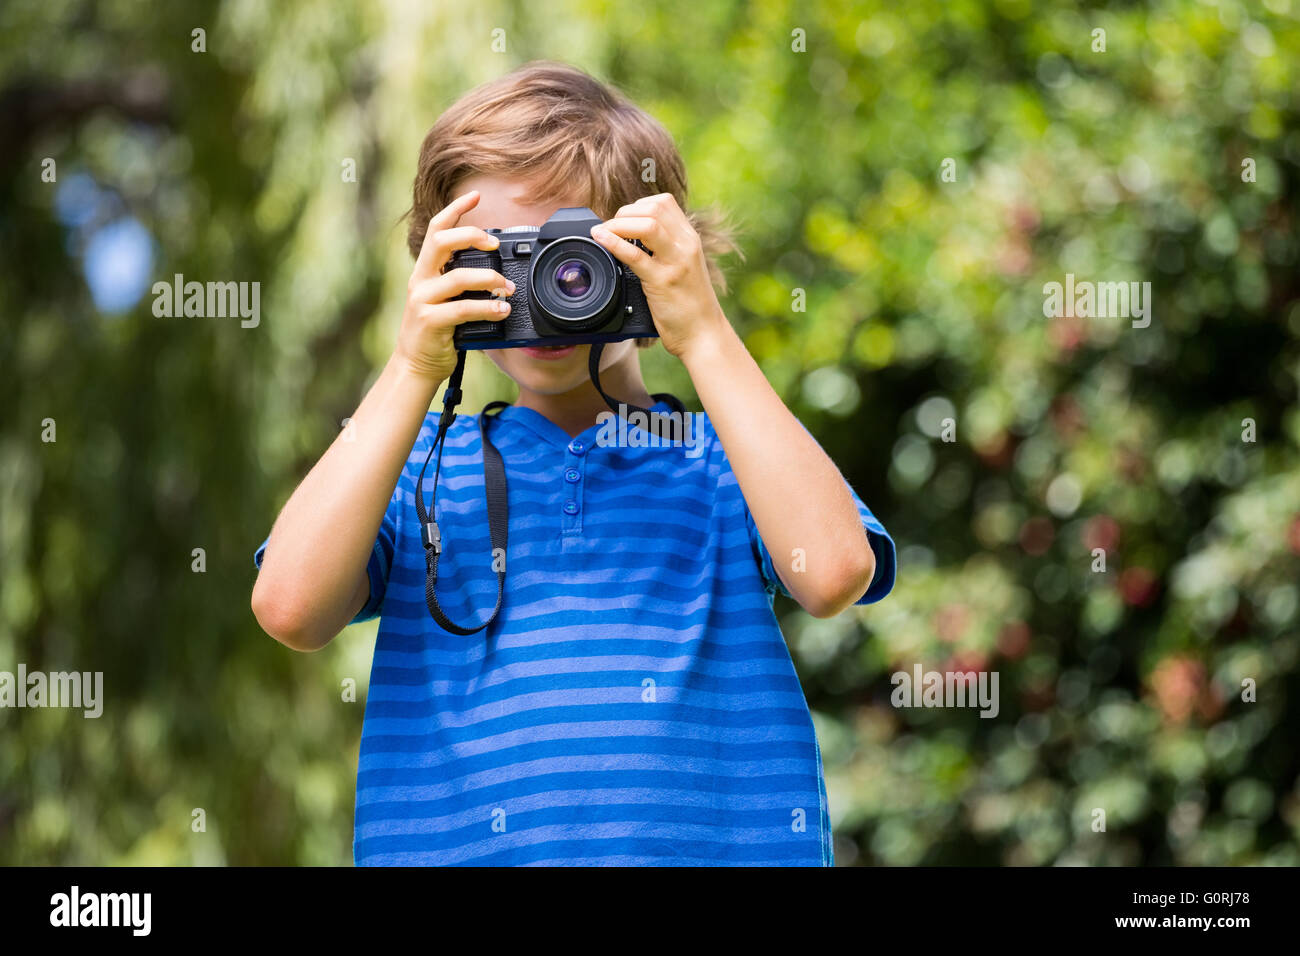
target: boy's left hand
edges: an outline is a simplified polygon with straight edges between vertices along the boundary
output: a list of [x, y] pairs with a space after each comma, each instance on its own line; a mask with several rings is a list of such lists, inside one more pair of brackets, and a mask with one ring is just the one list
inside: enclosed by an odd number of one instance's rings
[[[618, 210], [615, 217], [592, 229], [591, 237], [640, 277], [655, 326], [666, 349], [680, 360], [692, 346], [726, 325], [727, 321], [712, 286], [700, 237], [671, 193], [665, 193], [643, 198]], [[651, 256], [625, 239], [638, 239], [652, 252]]]

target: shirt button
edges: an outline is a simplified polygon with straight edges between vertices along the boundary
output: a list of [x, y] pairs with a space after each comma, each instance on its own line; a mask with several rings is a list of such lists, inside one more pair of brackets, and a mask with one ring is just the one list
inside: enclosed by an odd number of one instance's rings
[[580, 472], [576, 469], [570, 468], [565, 471], [564, 476], [566, 482], [575, 483], [580, 479]]
[[587, 446], [581, 439], [573, 439], [568, 446], [568, 450], [573, 454], [579, 456], [583, 455]]
[[564, 501], [563, 510], [566, 514], [573, 515], [577, 514], [579, 507], [576, 501], [572, 500]]

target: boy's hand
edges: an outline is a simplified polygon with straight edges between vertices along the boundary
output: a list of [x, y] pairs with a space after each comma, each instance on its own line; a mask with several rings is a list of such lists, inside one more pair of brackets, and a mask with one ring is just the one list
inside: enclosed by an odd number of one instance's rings
[[[728, 325], [711, 283], [705, 257], [699, 236], [671, 194], [664, 193], [640, 199], [618, 210], [614, 218], [592, 229], [592, 238], [639, 276], [656, 327], [666, 349], [680, 360], [693, 347]], [[651, 256], [625, 239], [638, 239], [652, 252]]]
[[430, 220], [422, 246], [408, 283], [408, 296], [395, 354], [409, 369], [431, 381], [435, 387], [451, 375], [457, 361], [453, 336], [455, 327], [467, 321], [504, 318], [511, 308], [507, 302], [497, 299], [446, 300], [465, 291], [482, 290], [510, 296], [515, 290], [514, 284], [492, 269], [455, 268], [445, 273], [440, 272], [456, 250], [472, 248], [491, 250], [500, 246], [497, 238], [476, 227], [455, 227], [461, 216], [478, 204], [479, 192], [471, 191], [454, 200]]

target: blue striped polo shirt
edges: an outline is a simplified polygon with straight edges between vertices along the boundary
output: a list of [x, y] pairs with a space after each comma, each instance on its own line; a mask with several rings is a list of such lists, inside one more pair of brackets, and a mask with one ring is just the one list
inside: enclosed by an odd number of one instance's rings
[[[370, 597], [356, 621], [381, 615], [367, 698], [358, 765], [353, 848], [356, 865], [833, 865], [833, 849], [820, 750], [804, 694], [772, 608], [776, 591], [785, 593], [707, 414], [694, 414], [689, 445], [638, 447], [646, 433], [627, 429], [625, 444], [608, 444], [599, 424], [575, 438], [532, 409], [510, 406], [488, 421], [507, 470], [509, 523], [505, 597], [499, 618], [485, 631], [463, 638], [436, 625], [425, 603], [426, 566], [414, 501], [416, 480], [437, 429], [438, 413], [429, 413], [392, 495], [369, 562]], [[437, 591], [444, 613], [462, 626], [475, 626], [492, 611], [497, 588], [485, 509], [481, 444], [476, 416], [461, 414], [448, 431], [435, 513], [443, 538]], [[894, 585], [895, 545], [856, 493], [852, 495], [878, 560], [874, 579], [859, 605], [881, 600]]]

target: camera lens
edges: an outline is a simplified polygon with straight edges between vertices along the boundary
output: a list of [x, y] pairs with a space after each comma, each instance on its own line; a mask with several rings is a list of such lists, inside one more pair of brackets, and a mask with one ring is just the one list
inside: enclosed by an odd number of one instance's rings
[[555, 284], [560, 293], [571, 299], [580, 299], [590, 291], [592, 284], [591, 272], [585, 263], [577, 259], [567, 259], [556, 268], [554, 278]]
[[622, 279], [617, 263], [607, 251], [590, 239], [578, 237], [564, 237], [549, 244], [534, 256], [529, 275], [530, 308], [537, 320], [535, 326], [541, 334], [573, 334], [598, 330], [622, 316], [618, 314]]

